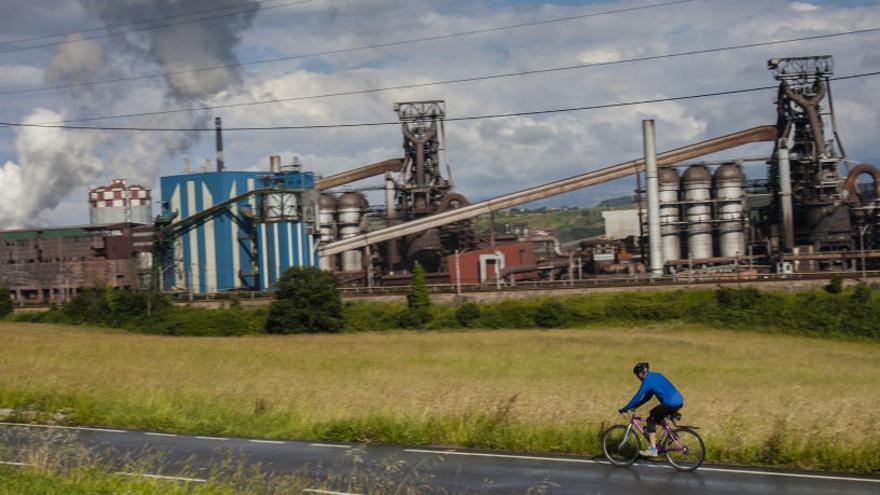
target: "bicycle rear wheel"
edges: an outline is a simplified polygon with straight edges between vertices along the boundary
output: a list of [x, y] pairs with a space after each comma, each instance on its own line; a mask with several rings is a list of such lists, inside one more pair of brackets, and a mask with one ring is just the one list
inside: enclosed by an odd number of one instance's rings
[[640, 447], [640, 442], [638, 432], [633, 428], [628, 431], [627, 425], [616, 425], [611, 427], [603, 433], [601, 440], [603, 452], [607, 459], [613, 464], [617, 466], [629, 466], [638, 458]]
[[705, 447], [702, 439], [694, 430], [685, 427], [681, 427], [673, 430], [676, 437], [674, 440], [671, 436], [667, 436], [663, 444], [667, 459], [675, 468], [685, 471], [692, 471], [698, 468], [702, 463], [705, 457]]

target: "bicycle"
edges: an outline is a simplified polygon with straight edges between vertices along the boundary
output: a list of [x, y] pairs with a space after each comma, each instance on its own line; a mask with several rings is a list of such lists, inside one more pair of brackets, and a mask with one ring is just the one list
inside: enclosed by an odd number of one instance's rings
[[[670, 426], [667, 420], [662, 421], [658, 426], [662, 427], [658, 441], [657, 449], [658, 455], [665, 455], [668, 462], [677, 469], [684, 471], [692, 471], [697, 469], [703, 462], [705, 455], [705, 446], [703, 440], [696, 431], [699, 427], [691, 426], [679, 426], [676, 421], [682, 418], [678, 412], [669, 417], [674, 427]], [[645, 428], [645, 420], [631, 411], [629, 417], [628, 424], [611, 426], [602, 434], [601, 441], [604, 456], [615, 466], [631, 466], [639, 456], [641, 445], [640, 435], [647, 442], [648, 437]]]

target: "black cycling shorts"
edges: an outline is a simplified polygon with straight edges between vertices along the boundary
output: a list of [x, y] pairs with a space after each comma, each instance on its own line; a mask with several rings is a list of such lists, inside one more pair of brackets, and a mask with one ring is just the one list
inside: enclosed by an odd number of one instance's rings
[[666, 418], [680, 410], [682, 406], [670, 407], [659, 403], [656, 407], [652, 408], [647, 419], [646, 424], [648, 432], [656, 432], [656, 424], [660, 423]]

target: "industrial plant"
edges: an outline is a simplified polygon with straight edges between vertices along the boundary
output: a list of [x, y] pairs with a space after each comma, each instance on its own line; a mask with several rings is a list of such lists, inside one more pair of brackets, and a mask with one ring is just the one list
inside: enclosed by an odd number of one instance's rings
[[[876, 269], [880, 252], [877, 202], [880, 198], [880, 170], [847, 157], [838, 132], [830, 83], [834, 65], [830, 55], [769, 60], [768, 67], [779, 84], [775, 122], [657, 154], [653, 121], [643, 121], [644, 157], [475, 203], [456, 191], [445, 136], [446, 102], [437, 100], [395, 103], [402, 136], [402, 156], [327, 177], [317, 176], [297, 161], [283, 164], [280, 156], [272, 156], [264, 171], [227, 171], [224, 166], [221, 122], [216, 120], [216, 170], [161, 177], [160, 213], [152, 218], [150, 190], [118, 180], [89, 192], [92, 226], [1, 232], [7, 262], [0, 275], [20, 300], [56, 299], [97, 282], [119, 287], [209, 294], [232, 290], [267, 291], [289, 266], [314, 266], [333, 272], [342, 286], [370, 287], [408, 285], [415, 262], [424, 266], [431, 284], [475, 284], [490, 288], [510, 287], [525, 282], [623, 277], [647, 281], [660, 277], [746, 278], [763, 273], [798, 273]], [[555, 195], [631, 176], [636, 200], [632, 211], [610, 214], [620, 226], [629, 215], [635, 228], [631, 235], [610, 228], [604, 236], [565, 245], [548, 233], [497, 231], [494, 213]], [[753, 143], [773, 143], [771, 155], [699, 161], [701, 157]], [[491, 216], [489, 232], [477, 232], [472, 220], [481, 215]], [[384, 205], [370, 205], [367, 191], [384, 191]], [[381, 184], [356, 188], [350, 184], [372, 177], [381, 177]], [[764, 173], [751, 177], [746, 172], [761, 169]]]

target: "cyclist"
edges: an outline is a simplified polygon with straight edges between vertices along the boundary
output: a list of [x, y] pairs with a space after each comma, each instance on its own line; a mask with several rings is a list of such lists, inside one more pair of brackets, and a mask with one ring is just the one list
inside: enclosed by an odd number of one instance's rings
[[652, 409], [646, 421], [647, 425], [646, 429], [649, 434], [649, 448], [640, 452], [641, 456], [652, 457], [657, 456], [656, 439], [656, 424], [675, 413], [683, 406], [683, 397], [671, 382], [661, 373], [649, 371], [649, 362], [639, 362], [633, 367], [633, 372], [642, 383], [638, 390], [626, 406], [618, 410], [622, 413], [635, 409], [647, 402], [655, 395], [661, 403]]

